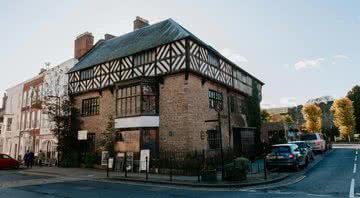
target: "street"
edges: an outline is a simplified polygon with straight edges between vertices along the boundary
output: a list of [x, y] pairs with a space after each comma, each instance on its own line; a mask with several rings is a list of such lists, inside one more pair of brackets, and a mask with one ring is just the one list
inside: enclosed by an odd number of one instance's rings
[[359, 182], [360, 178], [357, 169], [357, 158], [359, 154], [357, 150], [357, 146], [343, 147], [336, 148], [321, 161], [309, 170], [296, 173], [285, 181], [279, 183], [266, 185], [258, 187], [235, 189], [198, 189], [186, 187], [165, 186], [161, 186], [153, 184], [143, 184], [127, 183], [116, 181], [98, 181], [92, 179], [76, 178], [67, 178], [59, 176], [53, 176], [29, 175], [25, 174], [20, 171], [10, 170], [2, 170], [0, 173], [0, 197], [12, 198], [15, 197], [23, 198], [32, 197], [85, 197], [89, 198], [96, 197], [112, 197], [116, 196], [127, 197], [223, 197], [307, 197], [355, 197], [360, 190]]

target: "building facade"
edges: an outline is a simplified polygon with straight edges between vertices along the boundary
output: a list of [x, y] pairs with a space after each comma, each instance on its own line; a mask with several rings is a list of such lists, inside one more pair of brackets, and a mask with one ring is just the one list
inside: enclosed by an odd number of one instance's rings
[[[139, 152], [143, 149], [149, 149], [153, 157], [167, 151], [179, 151], [183, 152], [206, 149], [219, 149], [221, 143], [226, 148], [242, 149], [242, 143], [254, 143], [254, 129], [247, 124], [245, 111], [246, 107], [245, 100], [253, 95], [253, 89], [257, 89], [261, 98], [261, 88], [263, 83], [224, 57], [214, 49], [203, 42], [177, 23], [171, 19], [166, 20], [150, 26], [145, 19], [137, 18], [134, 22], [134, 31], [119, 37], [101, 40], [94, 45], [79, 44], [93, 41], [92, 35], [88, 33], [79, 36], [75, 42], [75, 57], [79, 56], [79, 62], [68, 72], [70, 96], [74, 99], [76, 107], [81, 110], [81, 129], [86, 131], [96, 146], [101, 138], [101, 134], [106, 128], [109, 121], [115, 122], [117, 141], [115, 147], [117, 152]], [[80, 55], [76, 54], [84, 46], [93, 46]], [[217, 129], [221, 124], [221, 133]]]
[[7, 98], [7, 96], [5, 92], [4, 95], [2, 99], [1, 100], [2, 104], [1, 102], [0, 109], [0, 153], [2, 153], [4, 149], [4, 142], [5, 142], [4, 140], [5, 138], [3, 130], [3, 125], [5, 110]]

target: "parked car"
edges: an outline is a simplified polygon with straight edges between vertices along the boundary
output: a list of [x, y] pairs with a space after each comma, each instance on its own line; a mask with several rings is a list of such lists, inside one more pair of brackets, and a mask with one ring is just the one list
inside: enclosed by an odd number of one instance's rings
[[309, 134], [305, 134], [301, 136], [300, 135], [300, 140], [304, 141], [311, 146], [312, 150], [315, 152], [323, 153], [326, 149], [326, 140], [324, 138], [323, 134], [319, 133], [307, 133]]
[[15, 168], [19, 168], [20, 164], [19, 162], [8, 155], [4, 154], [0, 154], [0, 169]]
[[301, 154], [299, 147], [295, 144], [280, 144], [276, 145], [273, 145], [271, 151], [266, 157], [266, 165], [270, 170], [274, 167], [291, 167], [298, 171], [301, 166], [307, 166], [306, 161], [303, 154]]
[[314, 154], [310, 145], [309, 145], [304, 141], [293, 141], [288, 143], [293, 144], [295, 144], [299, 147], [300, 151], [304, 156], [305, 154], [305, 159], [307, 162], [307, 163], [312, 160], [314, 159]]

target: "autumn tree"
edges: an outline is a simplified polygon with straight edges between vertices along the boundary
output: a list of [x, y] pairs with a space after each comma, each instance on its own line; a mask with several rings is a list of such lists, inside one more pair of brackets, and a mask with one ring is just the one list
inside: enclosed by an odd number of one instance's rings
[[269, 112], [266, 110], [261, 110], [261, 120], [264, 122], [269, 122], [271, 120], [271, 116]]
[[352, 90], [348, 92], [347, 97], [352, 101], [354, 113], [355, 121], [355, 131], [358, 133], [360, 133], [360, 86], [357, 85], [353, 87]]
[[341, 137], [345, 137], [349, 138], [352, 134], [354, 130], [355, 122], [354, 116], [353, 113], [353, 107], [352, 102], [349, 98], [345, 97], [340, 99], [335, 100], [330, 110], [333, 114], [334, 118], [334, 123], [335, 125], [339, 130]]
[[319, 106], [315, 104], [308, 104], [304, 105], [301, 112], [302, 112], [305, 122], [304, 124], [304, 128], [309, 132], [315, 133], [316, 132], [320, 131], [321, 127], [321, 120], [322, 112]]

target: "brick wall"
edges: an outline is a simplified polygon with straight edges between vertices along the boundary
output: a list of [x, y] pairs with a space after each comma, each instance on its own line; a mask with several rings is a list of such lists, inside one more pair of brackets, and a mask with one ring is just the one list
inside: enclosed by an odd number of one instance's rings
[[[227, 95], [237, 95], [240, 97], [244, 97], [236, 93], [234, 93], [215, 83], [208, 81], [202, 82], [202, 78], [195, 75], [189, 75], [188, 81], [183, 74], [174, 75], [165, 77], [163, 84], [160, 84], [160, 127], [159, 131], [160, 141], [160, 152], [172, 150], [179, 151], [188, 151], [206, 149], [208, 148], [206, 131], [210, 129], [215, 129], [219, 122], [204, 122], [211, 120], [217, 120], [217, 112], [209, 107], [208, 93], [209, 89], [215, 90], [222, 93], [224, 98], [223, 105], [224, 107], [221, 116], [223, 139], [224, 148], [232, 146], [232, 141], [230, 138], [228, 108], [228, 104]], [[245, 127], [246, 123], [241, 115], [235, 114], [230, 116], [231, 122], [230, 130], [233, 127]]]
[[100, 97], [100, 110], [99, 115], [89, 116], [84, 117], [82, 116], [80, 117], [81, 123], [81, 129], [88, 130], [89, 133], [95, 133], [96, 137], [95, 141], [97, 145], [99, 142], [99, 138], [101, 134], [106, 128], [109, 120], [109, 116], [113, 114], [113, 118], [115, 114], [115, 101], [114, 96], [109, 89], [105, 89], [107, 90], [103, 90], [101, 95], [101, 97], [99, 92], [98, 91], [90, 92], [77, 96], [73, 96], [74, 102], [76, 107], [81, 111], [82, 100], [84, 99], [96, 97]]

